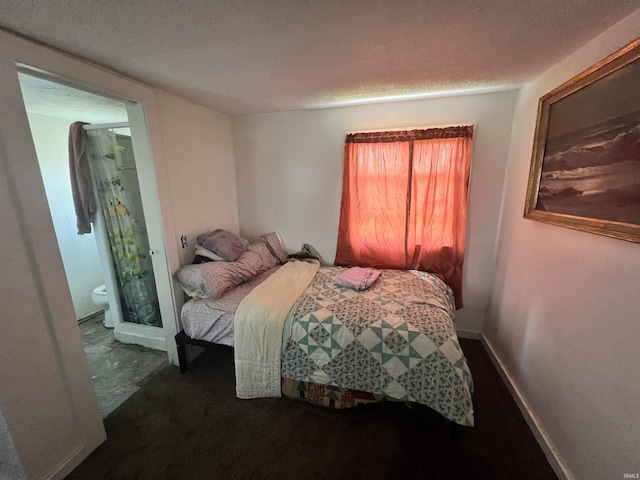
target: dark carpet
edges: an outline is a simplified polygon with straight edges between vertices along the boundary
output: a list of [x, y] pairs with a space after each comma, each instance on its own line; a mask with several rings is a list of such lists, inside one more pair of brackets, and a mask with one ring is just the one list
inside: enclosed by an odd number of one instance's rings
[[475, 382], [474, 404], [476, 427], [464, 429], [458, 442], [450, 440], [450, 423], [428, 408], [389, 402], [336, 411], [286, 399], [238, 400], [234, 394], [233, 352], [223, 347], [206, 352], [191, 364], [189, 372], [182, 376], [176, 367], [165, 367], [127, 401], [104, 420], [108, 439], [73, 472], [67, 479], [439, 479], [556, 479], [554, 473], [480, 342], [462, 338], [461, 342]]

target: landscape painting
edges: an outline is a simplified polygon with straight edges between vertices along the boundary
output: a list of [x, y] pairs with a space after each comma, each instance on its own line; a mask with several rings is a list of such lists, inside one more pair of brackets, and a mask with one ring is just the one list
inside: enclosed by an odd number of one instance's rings
[[640, 242], [640, 45], [637, 41], [570, 81], [541, 99], [525, 213], [526, 218], [629, 240]]
[[[606, 121], [547, 143], [544, 158], [538, 198], [536, 208], [540, 210], [628, 223], [640, 224], [640, 110], [629, 115]], [[640, 91], [636, 92], [640, 99]]]

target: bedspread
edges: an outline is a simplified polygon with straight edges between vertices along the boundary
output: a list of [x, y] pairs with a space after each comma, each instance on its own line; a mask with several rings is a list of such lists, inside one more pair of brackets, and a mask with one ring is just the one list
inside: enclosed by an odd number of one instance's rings
[[453, 326], [454, 306], [450, 289], [440, 279], [424, 273], [383, 270], [379, 280], [368, 290], [361, 292], [335, 286], [336, 280], [345, 268], [321, 266], [318, 272], [290, 313], [285, 330], [282, 356], [281, 375], [285, 378], [364, 391], [387, 396], [394, 399], [415, 402], [428, 406], [454, 422], [468, 426], [474, 423], [472, 401], [473, 381]]
[[253, 289], [242, 301], [238, 307], [234, 320], [235, 340], [234, 356], [236, 379], [236, 395], [240, 398], [280, 397], [280, 368], [283, 325], [289, 312], [318, 270], [319, 261], [291, 261], [282, 266], [265, 281]]

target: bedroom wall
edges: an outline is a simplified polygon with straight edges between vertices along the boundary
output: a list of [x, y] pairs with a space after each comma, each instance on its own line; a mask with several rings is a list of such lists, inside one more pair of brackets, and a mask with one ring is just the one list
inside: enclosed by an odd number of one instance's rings
[[90, 298], [94, 288], [104, 283], [101, 266], [94, 233], [82, 235], [77, 234], [75, 210], [71, 190], [68, 154], [68, 134], [71, 121], [51, 116], [28, 113], [29, 123], [40, 167], [55, 231], [63, 262], [76, 316], [80, 318], [99, 309]]
[[229, 117], [184, 100], [174, 95], [158, 90], [159, 112], [163, 138], [163, 145], [167, 161], [167, 174], [170, 179], [171, 196], [174, 207], [174, 224], [177, 237], [186, 235], [189, 247], [183, 249], [178, 240], [178, 250], [180, 265], [191, 263], [195, 252], [195, 238], [200, 234], [220, 227], [238, 233], [238, 215], [231, 126]]
[[523, 213], [539, 96], [540, 97], [633, 40], [637, 37], [640, 14], [638, 10], [524, 87], [519, 93], [516, 105], [505, 186], [495, 283], [483, 332], [485, 338], [509, 376], [565, 469], [560, 476], [579, 479], [623, 478], [624, 473], [640, 474], [640, 446], [638, 434], [640, 423], [640, 377], [637, 370], [640, 363], [638, 340], [640, 336], [640, 245], [628, 242], [523, 219]]
[[238, 203], [241, 233], [249, 238], [274, 230], [280, 232], [289, 251], [296, 251], [305, 243], [311, 243], [329, 263], [333, 263], [335, 256], [342, 182], [344, 136], [346, 132], [459, 124], [475, 124], [466, 249], [463, 285], [465, 307], [457, 312], [457, 328], [462, 331], [480, 332], [494, 269], [496, 237], [503, 181], [516, 91], [505, 91], [496, 93], [474, 94], [317, 110], [236, 116], [232, 119], [238, 187]]

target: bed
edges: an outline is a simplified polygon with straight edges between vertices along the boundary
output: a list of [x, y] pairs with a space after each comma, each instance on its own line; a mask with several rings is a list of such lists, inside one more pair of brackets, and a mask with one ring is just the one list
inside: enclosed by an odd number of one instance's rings
[[[234, 262], [212, 262], [196, 266], [183, 267], [178, 277], [186, 291], [194, 297], [185, 304], [181, 312], [183, 331], [176, 335], [182, 372], [187, 370], [185, 343], [206, 346], [217, 344], [233, 347], [238, 398], [285, 397], [302, 399], [334, 408], [344, 408], [381, 400], [413, 402], [428, 406], [457, 425], [472, 426], [474, 421], [472, 399], [473, 381], [457, 337], [453, 321], [455, 310], [452, 292], [439, 278], [423, 272], [413, 271], [381, 270], [380, 276], [370, 288], [360, 291], [337, 286], [336, 281], [346, 268], [322, 265], [316, 260], [288, 259], [279, 245], [277, 249], [262, 237]], [[237, 266], [241, 273], [236, 272], [228, 274]], [[255, 257], [247, 263], [247, 255]]]

